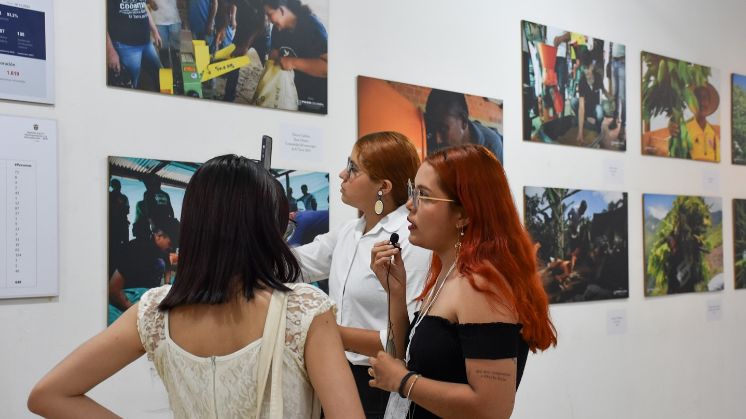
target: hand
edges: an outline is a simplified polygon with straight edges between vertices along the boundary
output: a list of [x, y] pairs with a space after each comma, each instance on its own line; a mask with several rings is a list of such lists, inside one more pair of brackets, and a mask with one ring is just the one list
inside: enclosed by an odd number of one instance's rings
[[295, 57], [280, 57], [278, 62], [283, 70], [294, 70], [295, 68]]
[[369, 386], [381, 389], [385, 391], [397, 393], [402, 379], [408, 371], [403, 361], [394, 358], [383, 351], [379, 351], [376, 357], [368, 358], [373, 372], [371, 381], [369, 379]]
[[107, 54], [106, 59], [108, 68], [117, 73], [121, 72], [121, 67], [119, 55], [114, 48], [107, 48]]
[[226, 36], [225, 30], [221, 30], [216, 33], [215, 37], [215, 41], [216, 49], [220, 49], [220, 47], [222, 44]]
[[210, 20], [209, 19], [205, 27], [205, 35], [208, 36], [212, 34], [214, 32], [215, 28], [215, 20], [213, 19]]
[[[402, 258], [400, 249], [391, 245], [389, 241], [383, 241], [375, 244], [371, 252], [371, 268], [384, 289], [394, 295], [406, 295], [406, 272]], [[387, 274], [389, 279], [387, 282]]]
[[154, 44], [157, 49], [161, 49], [162, 47], [162, 40], [158, 31], [156, 30], [154, 31], [152, 31], [152, 35]]

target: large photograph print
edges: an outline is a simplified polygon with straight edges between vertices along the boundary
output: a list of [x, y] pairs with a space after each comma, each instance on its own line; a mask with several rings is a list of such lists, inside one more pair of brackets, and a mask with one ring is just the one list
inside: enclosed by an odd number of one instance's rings
[[326, 114], [328, 110], [327, 91], [329, 0], [107, 0], [106, 62], [107, 66], [107, 85], [197, 98], [252, 105], [270, 108]]
[[731, 116], [732, 126], [732, 163], [739, 165], [746, 165], [746, 76], [742, 75], [732, 74], [732, 93], [731, 97], [732, 105], [732, 112]]
[[528, 141], [620, 151], [626, 150], [626, 53], [624, 44], [602, 40], [582, 34], [522, 20], [521, 25], [522, 55], [523, 122], [523, 139]]
[[[127, 157], [109, 157], [109, 233], [108, 244], [109, 264], [107, 281], [108, 285], [108, 325], [116, 320], [125, 309], [137, 302], [143, 293], [151, 288], [174, 282], [178, 257], [181, 208], [186, 187], [191, 177], [199, 167], [198, 163]], [[271, 169], [272, 173], [284, 187], [290, 203], [289, 224], [286, 238], [291, 247], [311, 242], [316, 235], [329, 232], [329, 174], [320, 172], [305, 172], [282, 169]]]
[[734, 224], [734, 249], [735, 255], [734, 259], [735, 265], [735, 289], [746, 289], [746, 199], [735, 199], [733, 202]]
[[713, 68], [642, 51], [641, 55], [642, 77], [642, 154], [714, 162], [720, 162], [720, 115], [719, 72]]
[[723, 266], [722, 199], [694, 196], [643, 194], [644, 229], [644, 249], [645, 297], [672, 294], [723, 290], [724, 286]]
[[621, 298], [627, 298], [629, 293], [628, 262], [628, 218], [627, 193], [558, 188], [525, 187], [524, 194], [526, 227], [536, 244], [538, 262], [542, 283], [551, 303], [575, 302]]
[[375, 132], [384, 131], [396, 131], [403, 134], [412, 141], [422, 158], [445, 147], [471, 143], [484, 145], [503, 163], [503, 101], [491, 98], [367, 77], [358, 76], [358, 137]]

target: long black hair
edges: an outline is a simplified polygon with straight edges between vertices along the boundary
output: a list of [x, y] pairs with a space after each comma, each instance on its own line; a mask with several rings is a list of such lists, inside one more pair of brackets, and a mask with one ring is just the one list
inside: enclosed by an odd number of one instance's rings
[[247, 299], [253, 298], [255, 289], [268, 288], [283, 291], [290, 290], [283, 284], [297, 281], [300, 275], [300, 266], [283, 238], [288, 222], [288, 200], [280, 183], [263, 167], [247, 158], [234, 155], [225, 155], [211, 159], [201, 166], [192, 177], [186, 189], [181, 216], [180, 251], [175, 283], [159, 306], [162, 311], [186, 304], [222, 304], [240, 293]]
[[274, 10], [279, 9], [282, 5], [286, 7], [297, 16], [302, 15], [308, 15], [313, 14], [309, 6], [302, 4], [300, 0], [263, 0], [263, 4], [269, 7]]

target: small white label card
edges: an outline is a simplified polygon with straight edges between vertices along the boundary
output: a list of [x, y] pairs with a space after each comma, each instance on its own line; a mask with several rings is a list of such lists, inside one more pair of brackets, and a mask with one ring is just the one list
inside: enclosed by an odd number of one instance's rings
[[719, 192], [720, 188], [720, 175], [718, 171], [713, 169], [704, 169], [702, 173], [703, 189], [705, 191], [705, 195], [711, 195], [715, 192]]
[[280, 128], [280, 136], [279, 141], [275, 142], [275, 147], [274, 154], [278, 156], [282, 156], [282, 160], [301, 161], [311, 161], [320, 162], [323, 157], [323, 151], [322, 132], [320, 128], [314, 127], [283, 124]]
[[609, 310], [607, 313], [607, 334], [626, 334], [627, 330], [627, 314], [625, 309], [621, 309], [619, 310]]
[[615, 159], [604, 159], [602, 166], [602, 178], [606, 184], [610, 184], [621, 185], [624, 183], [624, 165], [623, 161]]
[[722, 318], [722, 299], [711, 299], [706, 301], [706, 318], [708, 322], [716, 321], [720, 321]]

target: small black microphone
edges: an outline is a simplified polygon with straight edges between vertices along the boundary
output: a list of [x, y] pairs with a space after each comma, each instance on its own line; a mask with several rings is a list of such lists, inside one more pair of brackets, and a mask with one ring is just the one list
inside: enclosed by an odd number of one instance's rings
[[[391, 256], [391, 261], [388, 265], [386, 275], [387, 301], [387, 314], [388, 318], [387, 325], [387, 338], [385, 348], [385, 352], [393, 357], [397, 357], [396, 351], [393, 327], [391, 320], [391, 307], [390, 298], [389, 277], [391, 266], [391, 262], [392, 264], [395, 256]], [[401, 249], [398, 243], [399, 235], [395, 232], [390, 235], [390, 243], [396, 248], [400, 250]]]
[[396, 248], [400, 248], [399, 243], [398, 245], [399, 235], [395, 232], [393, 233], [392, 233], [389, 240], [392, 245]]

